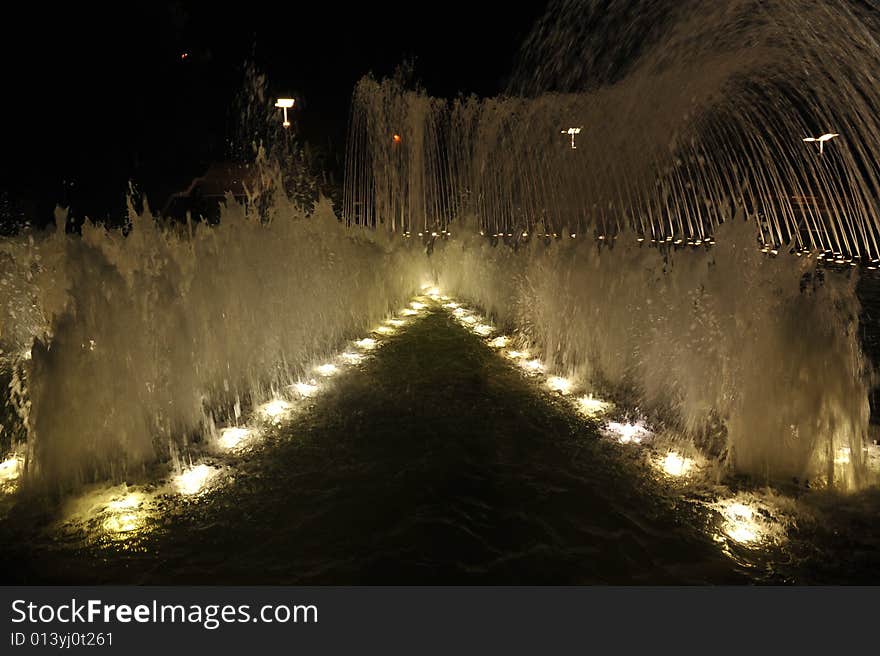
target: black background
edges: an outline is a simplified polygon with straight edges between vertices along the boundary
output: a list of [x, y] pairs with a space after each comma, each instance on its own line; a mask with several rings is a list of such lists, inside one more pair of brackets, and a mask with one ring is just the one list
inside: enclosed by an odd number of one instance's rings
[[546, 6], [544, 0], [526, 3], [450, 1], [441, 3], [398, 2], [168, 3], [60, 4], [24, 3], [5, 9], [0, 55], [4, 68], [0, 109], [4, 136], [0, 169], [0, 190], [37, 225], [48, 221], [56, 204], [70, 206], [72, 215], [102, 220], [122, 212], [129, 180], [145, 191], [153, 207], [161, 207], [169, 193], [183, 188], [211, 162], [229, 158], [229, 140], [238, 119], [232, 106], [243, 85], [243, 64], [249, 60], [268, 75], [272, 94], [293, 94], [298, 100], [296, 119], [300, 138], [328, 151], [331, 165], [341, 168], [351, 92], [356, 81], [369, 71], [378, 77], [389, 76], [405, 60], [414, 60], [417, 80], [433, 95], [448, 97], [463, 93], [492, 96], [504, 88], [519, 46]]

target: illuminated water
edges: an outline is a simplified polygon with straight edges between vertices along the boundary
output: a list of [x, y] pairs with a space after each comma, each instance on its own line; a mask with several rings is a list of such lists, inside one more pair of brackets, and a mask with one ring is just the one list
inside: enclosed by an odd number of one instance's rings
[[[765, 481], [793, 480], [856, 490], [876, 482], [866, 467], [873, 371], [859, 341], [858, 265], [869, 274], [880, 261], [877, 249], [880, 142], [877, 88], [870, 73], [880, 61], [878, 11], [871, 3], [731, 0], [716, 3], [646, 0], [634, 3], [563, 0], [554, 2], [527, 42], [508, 95], [487, 99], [439, 100], [394, 81], [364, 78], [354, 92], [345, 208], [350, 221], [424, 236], [439, 283], [485, 308], [506, 329], [522, 331], [546, 356], [522, 366], [556, 368], [673, 429], [717, 464], [719, 474], [744, 473]], [[842, 136], [819, 147], [802, 139], [826, 132]], [[569, 126], [584, 126], [572, 142]]]

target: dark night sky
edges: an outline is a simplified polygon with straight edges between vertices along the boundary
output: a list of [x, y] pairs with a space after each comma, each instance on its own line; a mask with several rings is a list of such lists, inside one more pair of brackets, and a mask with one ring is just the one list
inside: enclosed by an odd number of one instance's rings
[[153, 207], [160, 207], [169, 193], [185, 186], [209, 161], [223, 158], [234, 119], [230, 107], [242, 84], [242, 64], [250, 58], [268, 74], [272, 92], [295, 94], [301, 104], [298, 114], [301, 136], [313, 144], [330, 145], [336, 157], [342, 158], [351, 91], [356, 81], [369, 70], [379, 77], [391, 74], [404, 59], [415, 59], [417, 77], [432, 95], [453, 96], [460, 92], [491, 96], [503, 88], [517, 50], [546, 3], [538, 0], [520, 8], [509, 2], [388, 2], [338, 3], [317, 1], [309, 3], [116, 3], [98, 8], [72, 3], [50, 8], [35, 2], [6, 19], [7, 38], [0, 40], [4, 65], [2, 123], [5, 134], [0, 167], [0, 190], [25, 207], [34, 223], [44, 223], [57, 201], [71, 205], [73, 215], [103, 218], [119, 210], [129, 178], [145, 189]]

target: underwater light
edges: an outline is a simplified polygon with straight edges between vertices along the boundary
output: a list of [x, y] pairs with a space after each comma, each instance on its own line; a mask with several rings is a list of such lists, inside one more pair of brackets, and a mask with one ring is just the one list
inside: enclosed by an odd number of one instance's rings
[[663, 472], [674, 477], [679, 477], [685, 475], [690, 470], [693, 465], [693, 460], [682, 456], [674, 451], [670, 451], [662, 462], [661, 465]]
[[222, 430], [219, 440], [219, 444], [225, 449], [232, 449], [236, 447], [245, 439], [250, 435], [252, 430], [240, 427], [227, 427]]
[[319, 386], [315, 384], [301, 382], [297, 382], [290, 387], [295, 390], [297, 394], [304, 398], [310, 398], [318, 392]]
[[837, 449], [834, 459], [834, 464], [849, 464], [851, 461], [851, 451], [850, 447], [842, 447]]
[[569, 393], [571, 391], [572, 385], [571, 381], [563, 377], [557, 376], [550, 376], [547, 381], [547, 385], [551, 391], [558, 392], [564, 395]]
[[612, 405], [610, 402], [595, 398], [591, 395], [587, 395], [577, 399], [577, 404], [580, 412], [589, 418], [593, 418], [605, 413], [606, 412], [611, 409]]
[[350, 352], [345, 352], [340, 355], [340, 359], [347, 364], [357, 364], [364, 360], [364, 356], [361, 354]]
[[0, 482], [9, 482], [17, 479], [20, 474], [20, 461], [18, 457], [13, 456], [0, 463]]
[[544, 370], [544, 366], [542, 362], [538, 359], [533, 359], [527, 361], [522, 364], [523, 368], [531, 372], [540, 372]]
[[275, 419], [281, 416], [292, 408], [292, 405], [286, 401], [281, 399], [275, 399], [262, 405], [259, 409], [260, 414], [269, 419]]
[[201, 492], [207, 485], [212, 478], [217, 474], [217, 470], [205, 464], [201, 464], [184, 471], [173, 480], [179, 493], [188, 496], [195, 495]]
[[327, 363], [316, 367], [315, 370], [318, 374], [324, 377], [330, 377], [338, 373], [339, 369], [333, 364]]
[[723, 504], [721, 511], [725, 520], [722, 529], [726, 535], [736, 542], [745, 544], [758, 541], [763, 533], [761, 527], [755, 519], [755, 510], [749, 506], [737, 501], [728, 501]]
[[606, 427], [606, 433], [609, 433], [613, 436], [622, 444], [630, 444], [628, 443], [640, 444], [644, 438], [652, 435], [640, 420], [639, 422], [631, 423], [609, 422]]

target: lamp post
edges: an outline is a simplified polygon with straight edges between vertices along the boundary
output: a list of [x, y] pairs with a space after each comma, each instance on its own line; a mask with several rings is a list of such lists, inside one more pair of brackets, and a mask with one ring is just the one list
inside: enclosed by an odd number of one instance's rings
[[571, 139], [571, 149], [576, 149], [575, 140], [575, 135], [579, 134], [581, 130], [581, 127], [572, 127], [567, 130], [562, 130], [560, 134], [566, 134], [570, 135]]
[[839, 136], [839, 134], [835, 133], [826, 133], [819, 137], [808, 137], [803, 139], [804, 142], [818, 142], [820, 149], [820, 155], [824, 154], [824, 143], [830, 140]]
[[287, 110], [293, 107], [295, 103], [295, 99], [287, 98], [279, 98], [275, 104], [275, 108], [283, 108], [283, 122], [282, 124], [284, 128], [290, 128], [290, 123], [288, 117]]

